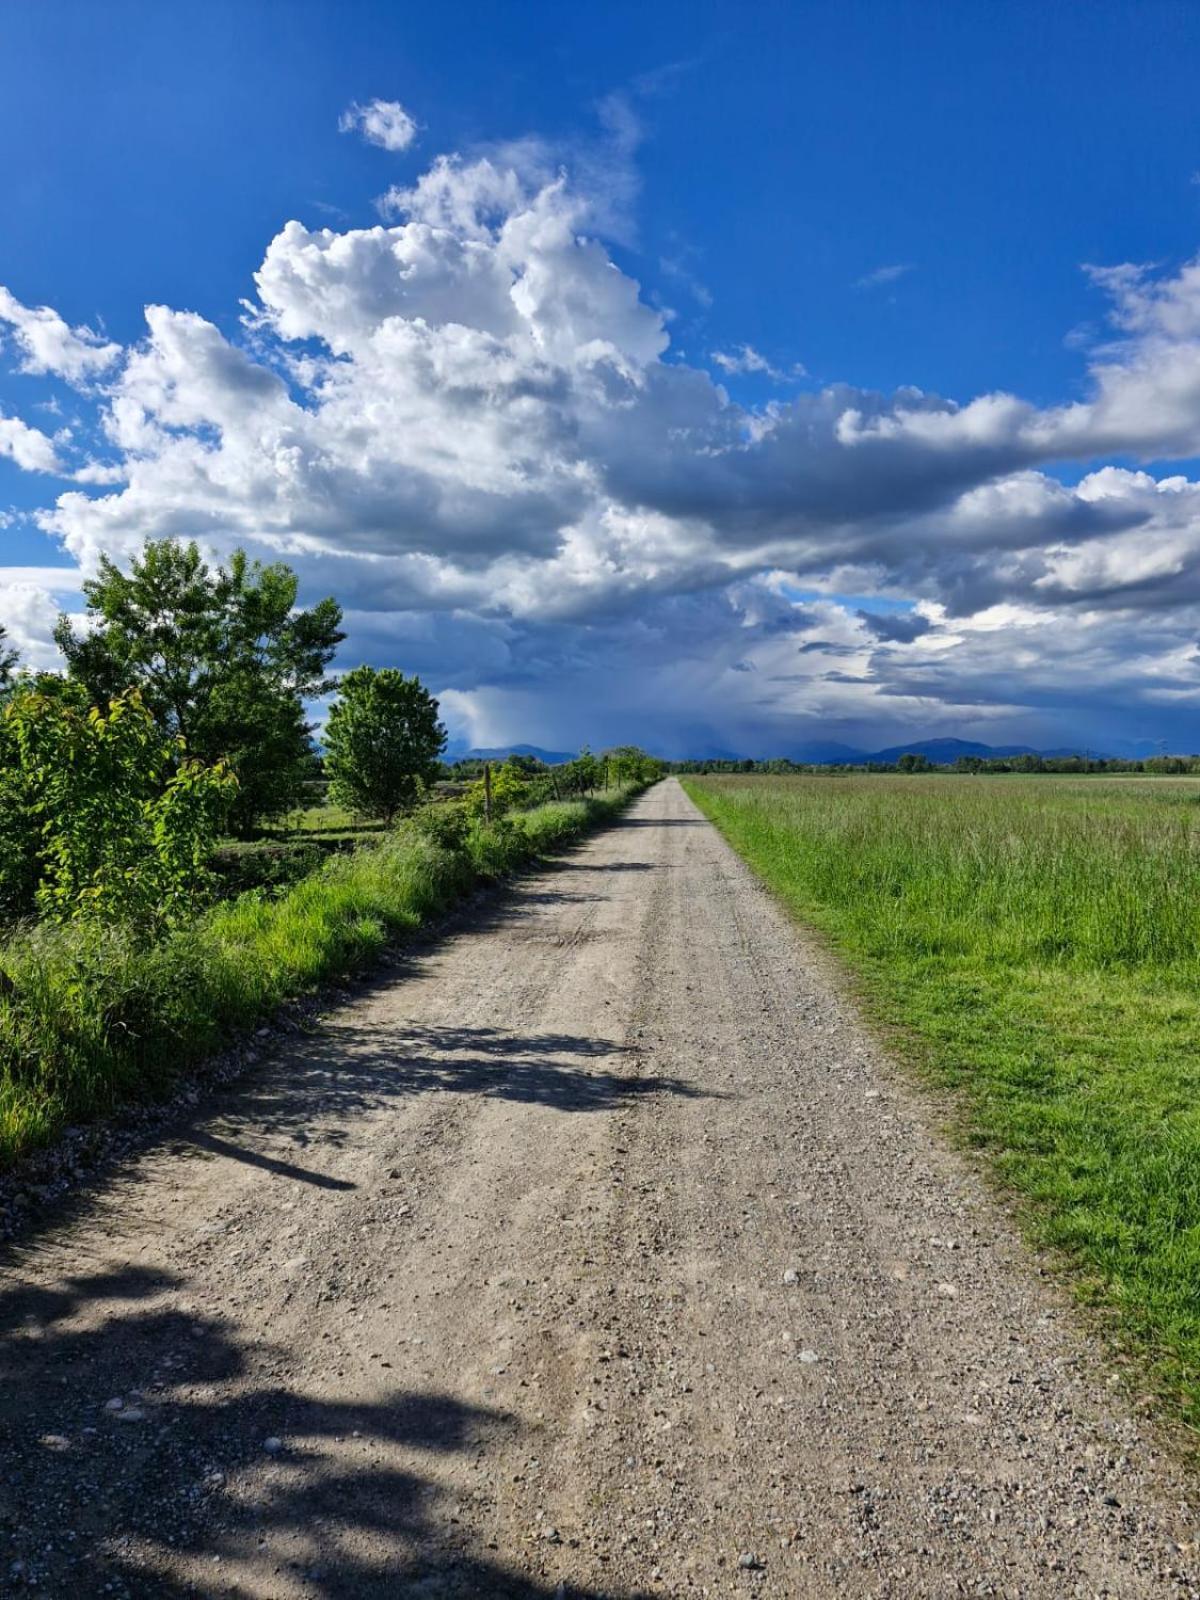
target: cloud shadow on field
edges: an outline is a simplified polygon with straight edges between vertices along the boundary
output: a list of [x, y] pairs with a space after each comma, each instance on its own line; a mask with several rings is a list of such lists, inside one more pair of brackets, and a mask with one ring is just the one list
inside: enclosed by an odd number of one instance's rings
[[[0, 1444], [6, 1470], [0, 1505], [6, 1533], [5, 1576], [49, 1595], [176, 1598], [184, 1595], [291, 1592], [293, 1585], [323, 1600], [382, 1600], [409, 1594], [551, 1600], [558, 1582], [526, 1575], [470, 1525], [458, 1494], [437, 1483], [437, 1463], [455, 1455], [476, 1464], [487, 1484], [489, 1451], [518, 1436], [522, 1423], [508, 1411], [466, 1403], [446, 1393], [402, 1388], [363, 1401], [315, 1399], [283, 1384], [257, 1381], [276, 1355], [264, 1339], [242, 1347], [222, 1319], [185, 1312], [186, 1279], [131, 1269], [68, 1279], [61, 1291], [0, 1288]], [[604, 1600], [598, 1593], [568, 1586], [561, 1592], [578, 1600]], [[273, 1455], [263, 1445], [273, 1437], [283, 1444]], [[112, 1398], [124, 1401], [122, 1412], [107, 1409]]]

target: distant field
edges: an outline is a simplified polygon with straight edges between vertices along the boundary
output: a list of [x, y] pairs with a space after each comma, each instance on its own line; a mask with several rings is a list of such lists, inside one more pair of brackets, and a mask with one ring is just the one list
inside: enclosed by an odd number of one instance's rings
[[965, 1133], [987, 1156], [1005, 1184], [1021, 1195], [1036, 1236], [1068, 1252], [1082, 1272], [1081, 1294], [1114, 1309], [1191, 1427], [1200, 1427], [1200, 780], [870, 775], [850, 777], [690, 777], [683, 786], [732, 844], [803, 920], [824, 931], [853, 967], [875, 1016], [902, 1027], [911, 1052], [935, 1079], [958, 1090]]
[[382, 821], [364, 819], [341, 807], [328, 802], [293, 812], [283, 819], [275, 831], [297, 839], [346, 839], [383, 833], [386, 827]]

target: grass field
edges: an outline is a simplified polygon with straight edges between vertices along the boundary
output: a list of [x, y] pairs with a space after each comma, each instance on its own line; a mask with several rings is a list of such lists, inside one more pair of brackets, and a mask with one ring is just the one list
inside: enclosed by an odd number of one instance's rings
[[964, 1133], [1016, 1195], [1035, 1237], [1066, 1252], [1077, 1269], [1080, 1295], [1112, 1311], [1116, 1327], [1141, 1349], [1177, 1415], [1200, 1429], [1200, 784], [1197, 780], [858, 776], [688, 779], [684, 787], [737, 850], [801, 919], [825, 932], [852, 967], [874, 1016], [901, 1028], [910, 1054], [935, 1080], [956, 1090]]

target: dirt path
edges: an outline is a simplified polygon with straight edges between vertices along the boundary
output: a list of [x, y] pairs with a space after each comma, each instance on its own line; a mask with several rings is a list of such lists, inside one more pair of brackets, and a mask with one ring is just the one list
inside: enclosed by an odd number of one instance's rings
[[1187, 1489], [1155, 1455], [1004, 1220], [925, 1121], [804, 942], [672, 781], [645, 795], [627, 820], [504, 897], [482, 922], [421, 952], [228, 1095], [222, 1116], [196, 1124], [125, 1167], [25, 1250], [7, 1255], [0, 1287], [0, 1583], [54, 1595], [439, 1596], [1167, 1596], [1200, 1594]]

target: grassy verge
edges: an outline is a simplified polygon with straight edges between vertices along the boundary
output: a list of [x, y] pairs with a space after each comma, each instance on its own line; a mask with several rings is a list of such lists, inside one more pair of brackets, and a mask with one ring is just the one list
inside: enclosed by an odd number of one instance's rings
[[936, 1082], [955, 1089], [964, 1132], [1015, 1196], [1036, 1239], [1064, 1251], [1076, 1269], [1079, 1295], [1113, 1314], [1113, 1326], [1137, 1346], [1175, 1412], [1193, 1429], [1200, 1427], [1200, 802], [1200, 787], [1044, 779], [870, 778], [700, 779], [684, 787], [743, 857], [802, 919], [822, 930], [849, 962], [876, 1017], [903, 1030], [913, 1055]]
[[275, 899], [253, 892], [214, 907], [157, 944], [140, 943], [122, 929], [39, 927], [17, 935], [0, 948], [0, 1168], [53, 1137], [62, 1126], [109, 1111], [121, 1101], [164, 1094], [178, 1073], [293, 997], [369, 964], [389, 943], [443, 913], [482, 880], [498, 878], [610, 821], [635, 792], [627, 789], [586, 800], [551, 804], [507, 818], [496, 826], [468, 825], [440, 807], [392, 832], [375, 848], [331, 859]]

